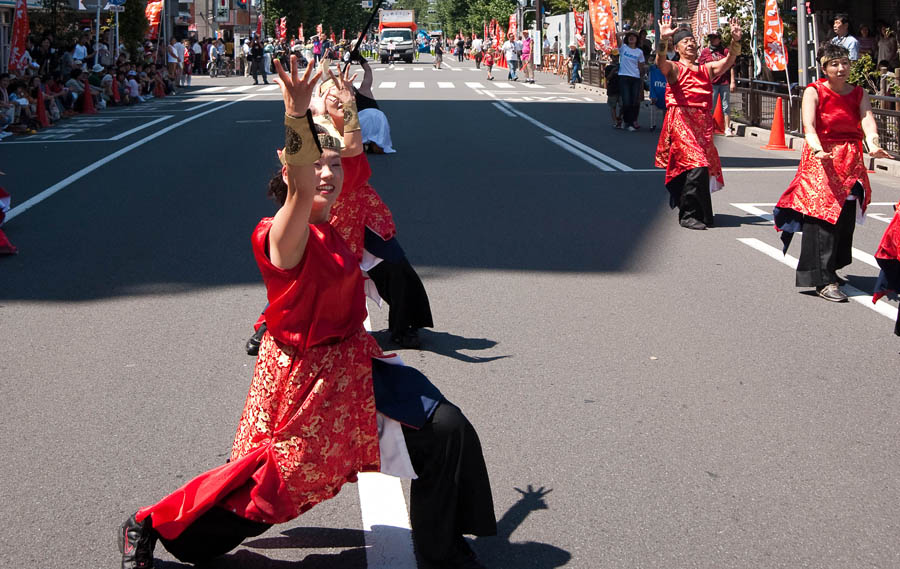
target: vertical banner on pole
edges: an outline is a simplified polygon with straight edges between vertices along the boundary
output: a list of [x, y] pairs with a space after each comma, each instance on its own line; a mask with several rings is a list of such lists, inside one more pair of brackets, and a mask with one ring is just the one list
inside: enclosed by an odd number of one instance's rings
[[698, 42], [702, 42], [708, 34], [718, 29], [718, 13], [716, 4], [716, 0], [689, 0], [689, 7], [691, 18], [693, 32]]
[[765, 31], [764, 35], [765, 41], [764, 51], [766, 66], [773, 71], [786, 71], [787, 59], [784, 44], [784, 26], [778, 10], [777, 0], [767, 0], [766, 4], [765, 25]]
[[516, 13], [510, 14], [509, 20], [508, 33], [514, 34], [514, 36], [518, 36], [518, 18]]
[[618, 47], [616, 32], [616, 20], [613, 8], [610, 0], [589, 0], [589, 8], [591, 28], [593, 33], [593, 39], [596, 49], [608, 55], [612, 49]]
[[579, 48], [585, 47], [584, 31], [585, 25], [585, 14], [582, 12], [575, 12], [576, 43]]
[[7, 68], [11, 71], [24, 71], [27, 64], [26, 55], [26, 47], [27, 37], [29, 33], [29, 21], [26, 0], [17, 0], [15, 10], [14, 20], [12, 30], [12, 40], [10, 46], [10, 54]]
[[148, 37], [151, 39], [158, 39], [159, 35], [159, 30], [163, 0], [155, 0], [147, 3], [145, 10], [145, 15], [149, 23], [148, 30]]

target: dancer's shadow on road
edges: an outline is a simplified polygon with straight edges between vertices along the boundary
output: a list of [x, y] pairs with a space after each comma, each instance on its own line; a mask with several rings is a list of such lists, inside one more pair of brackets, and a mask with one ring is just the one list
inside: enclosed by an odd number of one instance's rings
[[773, 227], [772, 221], [765, 220], [753, 215], [739, 216], [734, 215], [717, 213], [715, 216], [715, 228], [732, 228], [748, 226], [757, 226], [762, 227], [766, 226]]
[[[482, 357], [478, 356], [472, 356], [462, 353], [461, 350], [486, 350], [495, 347], [499, 342], [485, 338], [469, 338], [445, 332], [434, 331], [420, 328], [419, 333], [422, 345], [422, 350], [431, 352], [467, 363], [484, 363], [506, 358], [511, 356], [506, 355]], [[391, 351], [399, 348], [391, 340], [389, 330], [373, 331], [372, 335], [385, 350]]]
[[[245, 542], [241, 550], [217, 559], [208, 564], [196, 566], [202, 569], [331, 569], [336, 567], [344, 569], [362, 569], [366, 567], [365, 531], [364, 530], [298, 527], [281, 532], [279, 536], [264, 537]], [[513, 542], [510, 537], [533, 511], [549, 509], [544, 498], [552, 491], [543, 487], [536, 489], [530, 484], [526, 490], [516, 489], [522, 496], [498, 521], [498, 536], [476, 538], [472, 543], [474, 548], [486, 566], [495, 569], [553, 569], [565, 565], [571, 558], [571, 553], [553, 545], [539, 542]], [[321, 549], [342, 548], [338, 553], [311, 553], [301, 561], [286, 561], [273, 559], [252, 550]], [[372, 531], [376, 533], [378, 542], [402, 542], [410, 540], [409, 529], [377, 525]], [[157, 560], [155, 566], [159, 569], [190, 569], [192, 565]], [[392, 533], [402, 533], [392, 537]]]

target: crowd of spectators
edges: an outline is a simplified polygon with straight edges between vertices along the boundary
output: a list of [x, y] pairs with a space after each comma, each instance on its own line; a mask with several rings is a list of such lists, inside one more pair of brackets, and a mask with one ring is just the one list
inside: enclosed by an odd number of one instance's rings
[[[65, 118], [85, 111], [89, 102], [94, 109], [137, 104], [152, 98], [175, 93], [179, 82], [185, 79], [179, 75], [181, 64], [174, 66], [164, 64], [170, 49], [148, 41], [139, 57], [133, 59], [123, 45], [114, 51], [104, 41], [94, 42], [88, 33], [63, 46], [49, 34], [38, 38], [28, 37], [26, 44], [27, 51], [23, 68], [0, 75], [0, 139], [16, 134], [33, 134], [41, 129]], [[185, 41], [182, 57], [188, 57], [189, 46]]]

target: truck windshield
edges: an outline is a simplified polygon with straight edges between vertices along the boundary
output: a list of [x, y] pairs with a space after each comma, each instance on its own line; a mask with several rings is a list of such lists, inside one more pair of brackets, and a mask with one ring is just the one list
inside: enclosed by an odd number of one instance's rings
[[382, 40], [387, 40], [392, 39], [395, 41], [410, 41], [412, 38], [411, 31], [406, 29], [397, 29], [395, 30], [384, 30], [382, 33]]

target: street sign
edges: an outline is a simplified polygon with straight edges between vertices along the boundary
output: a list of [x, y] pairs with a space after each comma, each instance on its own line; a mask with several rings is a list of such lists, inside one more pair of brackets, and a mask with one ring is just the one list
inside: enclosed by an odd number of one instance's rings
[[126, 10], [124, 5], [119, 5], [109, 4], [103, 9], [111, 13], [122, 13]]
[[371, 9], [373, 6], [373, 0], [362, 0], [361, 3], [361, 7], [364, 9]]

